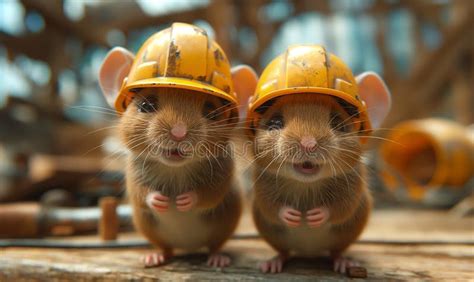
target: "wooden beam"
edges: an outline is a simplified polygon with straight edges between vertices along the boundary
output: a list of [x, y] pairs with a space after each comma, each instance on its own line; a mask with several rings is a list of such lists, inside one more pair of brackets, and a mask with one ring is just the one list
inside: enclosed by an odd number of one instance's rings
[[[454, 78], [452, 84], [452, 94], [454, 99], [451, 111], [453, 113], [456, 120], [457, 121], [462, 124], [467, 125], [474, 123], [474, 98], [473, 81], [469, 79], [469, 74], [472, 73], [473, 66], [471, 65], [468, 70], [460, 70], [455, 73]], [[465, 63], [472, 63], [472, 59], [470, 62], [469, 60]], [[469, 59], [470, 55], [465, 58]]]
[[91, 21], [91, 18], [85, 18], [76, 23], [67, 18], [63, 11], [63, 1], [47, 1], [49, 2], [32, 0], [20, 0], [26, 10], [33, 10], [39, 12], [43, 17], [47, 26], [49, 25], [65, 36], [77, 36], [87, 44], [107, 45], [106, 38], [96, 32], [98, 26], [94, 26], [94, 21]]
[[135, 1], [119, 1], [112, 3], [105, 2], [104, 4], [93, 6], [87, 6], [83, 18], [76, 22], [72, 21], [63, 13], [62, 1], [56, 1], [48, 2], [32, 0], [20, 0], [27, 10], [35, 10], [42, 14], [45, 19], [46, 25], [52, 25], [61, 33], [66, 36], [76, 36], [82, 40], [85, 44], [94, 44], [111, 47], [107, 40], [107, 33], [114, 29], [127, 33], [135, 29], [175, 22], [179, 17], [179, 21], [191, 23], [204, 15], [207, 7], [201, 7], [190, 10], [174, 12], [165, 15], [153, 16], [144, 13]]
[[206, 17], [213, 28], [215, 33], [215, 39], [230, 60], [232, 57], [232, 46], [233, 44], [231, 34], [233, 25], [235, 25], [234, 8], [229, 0], [213, 0], [209, 6], [206, 12]]
[[[47, 62], [51, 57], [50, 51], [53, 46], [52, 45], [59, 39], [57, 35], [50, 32], [46, 30], [44, 30], [37, 34], [30, 34], [23, 36], [13, 36], [6, 33], [0, 30], [0, 42], [15, 56], [20, 54], [24, 54], [33, 59], [42, 61]], [[39, 45], [43, 48], [38, 48]]]
[[392, 56], [387, 47], [386, 38], [387, 35], [386, 14], [384, 11], [376, 15], [377, 26], [376, 30], [375, 39], [376, 45], [381, 57], [383, 68], [383, 75], [386, 82], [389, 86], [395, 85], [400, 80], [400, 76], [397, 72], [395, 67], [394, 60]]
[[[261, 239], [254, 237], [234, 237], [225, 244], [223, 251], [231, 255], [233, 262], [230, 267], [223, 269], [213, 269], [206, 266], [207, 255], [202, 252], [188, 254], [178, 250], [176, 256], [165, 265], [155, 268], [144, 268], [140, 259], [146, 254], [156, 250], [150, 248], [124, 247], [113, 250], [109, 248], [95, 249], [85, 246], [101, 246], [97, 236], [73, 236], [75, 237], [56, 238], [43, 242], [37, 240], [28, 242], [48, 243], [48, 249], [28, 247], [6, 247], [0, 249], [0, 280], [15, 281], [24, 279], [51, 280], [97, 280], [106, 281], [129, 280], [201, 280], [234, 281], [251, 280], [268, 281], [272, 280], [305, 281], [323, 280], [328, 281], [343, 281], [345, 276], [333, 272], [330, 258], [324, 256], [308, 259], [292, 257], [285, 266], [283, 272], [275, 275], [261, 273], [256, 265], [260, 262], [269, 259], [275, 255], [275, 251]], [[373, 230], [372, 235], [364, 237], [349, 248], [346, 255], [359, 262], [368, 269], [368, 279], [377, 281], [408, 280], [426, 280], [467, 281], [472, 280], [473, 258], [474, 247], [472, 243], [472, 218], [461, 218], [450, 215], [445, 211], [394, 209], [375, 210], [365, 234]], [[135, 234], [121, 233], [119, 241], [110, 246], [121, 244], [136, 245], [144, 240]], [[82, 247], [65, 249], [67, 245]]]
[[419, 58], [419, 62], [415, 64], [408, 77], [405, 81], [398, 83], [392, 90], [393, 94], [393, 109], [382, 127], [389, 127], [402, 120], [424, 116], [430, 111], [428, 105], [433, 97], [451, 76], [452, 73], [457, 66], [458, 61], [462, 53], [466, 51], [468, 44], [472, 43], [474, 17], [465, 15], [454, 23], [446, 28], [443, 33], [443, 43], [436, 49]]

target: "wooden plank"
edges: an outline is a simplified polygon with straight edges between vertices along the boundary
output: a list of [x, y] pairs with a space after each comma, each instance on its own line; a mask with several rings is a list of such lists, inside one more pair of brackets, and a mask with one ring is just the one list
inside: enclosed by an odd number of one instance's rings
[[[309, 281], [317, 278], [332, 281], [341, 280], [344, 276], [332, 272], [330, 260], [325, 257], [310, 259], [295, 258], [289, 261], [283, 273], [276, 275], [261, 274], [256, 267], [258, 262], [272, 257], [274, 253], [262, 240], [232, 240], [226, 245], [226, 250], [234, 259], [234, 266], [224, 269], [213, 269], [206, 266], [206, 258], [205, 254], [179, 255], [168, 264], [160, 268], [144, 269], [139, 259], [149, 251], [145, 249], [90, 250], [69, 250], [55, 249], [50, 250], [23, 248], [9, 248], [0, 250], [0, 280], [35, 279], [64, 279], [109, 281], [139, 279], [182, 280], [188, 279], [199, 280], [294, 280]], [[412, 279], [458, 281], [472, 279], [474, 266], [474, 247], [469, 245], [390, 246], [382, 245], [362, 245], [356, 244], [349, 251], [350, 256], [362, 262], [367, 269], [369, 280], [407, 280]]]
[[362, 235], [360, 240], [367, 241], [406, 242], [419, 242], [434, 241], [447, 243], [464, 242], [469, 242], [474, 243], [474, 217], [468, 217], [461, 218], [451, 213], [441, 210], [403, 209], [393, 209], [389, 210], [377, 210], [373, 213], [368, 226]]
[[[331, 272], [331, 263], [328, 257], [309, 259], [296, 258], [289, 261], [284, 273], [277, 275], [263, 275], [255, 268], [258, 262], [272, 257], [276, 253], [261, 239], [248, 237], [255, 234], [250, 217], [245, 215], [237, 232], [238, 237], [229, 241], [223, 249], [235, 259], [232, 267], [224, 269], [211, 269], [206, 266], [206, 255], [202, 252], [187, 255], [178, 252], [178, 256], [165, 266], [152, 269], [144, 269], [139, 259], [152, 249], [135, 247], [112, 249], [67, 249], [53, 248], [48, 250], [37, 248], [0, 248], [0, 280], [37, 279], [41, 280], [64, 279], [109, 281], [138, 279], [185, 280], [291, 280], [309, 281], [316, 279], [335, 281], [345, 277]], [[425, 280], [466, 281], [474, 278], [474, 247], [473, 238], [474, 222], [472, 217], [462, 218], [451, 215], [445, 211], [413, 210], [378, 210], [374, 214], [366, 231], [361, 240], [349, 249], [348, 255], [361, 262], [368, 269], [368, 280]], [[135, 234], [120, 234], [120, 242], [136, 242], [139, 237]], [[94, 242], [101, 240], [96, 236], [78, 237], [73, 241]], [[66, 242], [71, 239], [65, 238], [61, 239], [55, 238], [56, 242]], [[470, 239], [470, 243], [455, 243]], [[427, 243], [438, 240], [436, 244]]]

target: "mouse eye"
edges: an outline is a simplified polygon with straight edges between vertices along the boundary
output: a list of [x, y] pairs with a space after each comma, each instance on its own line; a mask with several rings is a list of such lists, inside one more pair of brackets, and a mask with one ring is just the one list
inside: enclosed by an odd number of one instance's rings
[[345, 121], [340, 114], [336, 112], [335, 112], [331, 114], [331, 120], [330, 118], [331, 127], [335, 130], [341, 132], [349, 132], [350, 128], [349, 124], [348, 126], [346, 119]]
[[271, 119], [267, 121], [266, 126], [268, 130], [275, 130], [280, 129], [284, 127], [284, 123], [283, 116], [279, 114], [273, 115]]
[[217, 120], [219, 116], [220, 113], [217, 108], [213, 103], [208, 101], [208, 102], [205, 103], [203, 109], [203, 116], [208, 119], [211, 120]]
[[138, 112], [143, 113], [148, 113], [155, 112], [157, 109], [157, 104], [156, 100], [152, 99], [148, 98], [150, 99], [145, 99], [138, 102]]

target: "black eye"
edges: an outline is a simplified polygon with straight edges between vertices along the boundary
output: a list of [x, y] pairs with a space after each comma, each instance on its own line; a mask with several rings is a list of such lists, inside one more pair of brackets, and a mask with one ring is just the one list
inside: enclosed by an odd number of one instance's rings
[[284, 123], [283, 116], [279, 114], [273, 116], [272, 117], [270, 120], [268, 120], [266, 124], [267, 130], [275, 130], [280, 129], [284, 127]]
[[155, 112], [157, 109], [157, 102], [153, 99], [149, 98], [151, 99], [146, 99], [139, 101], [138, 106], [138, 112], [143, 113], [148, 113]]
[[331, 114], [331, 127], [335, 130], [341, 132], [348, 132], [350, 128], [347, 124], [347, 121], [343, 119], [341, 115], [338, 113], [335, 112]]
[[203, 116], [208, 119], [211, 120], [217, 120], [219, 116], [220, 113], [219, 112], [214, 104], [210, 102], [206, 102], [204, 105], [203, 110]]

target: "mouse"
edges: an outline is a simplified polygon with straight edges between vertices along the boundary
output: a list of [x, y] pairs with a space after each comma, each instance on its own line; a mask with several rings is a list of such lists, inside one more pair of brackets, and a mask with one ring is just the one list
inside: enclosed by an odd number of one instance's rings
[[[369, 128], [359, 111], [340, 98], [337, 85], [319, 84], [322, 80], [325, 84], [332, 66], [349, 69], [319, 46], [290, 47], [284, 55], [274, 60], [263, 72], [254, 95], [250, 98], [249, 135], [253, 143], [254, 161], [252, 215], [259, 234], [277, 252], [276, 256], [259, 264], [260, 270], [265, 273], [278, 273], [282, 271], [285, 263], [293, 255], [304, 257], [313, 257], [328, 255], [332, 258], [334, 271], [344, 274], [349, 268], [360, 263], [344, 256], [344, 251], [358, 238], [367, 223], [372, 207], [372, 200], [367, 183], [366, 166], [362, 160], [363, 144], [368, 136]], [[370, 131], [382, 122], [390, 107], [390, 94], [382, 79], [373, 72], [366, 72], [353, 79], [347, 71], [344, 80], [357, 86], [352, 93], [360, 101], [359, 105], [367, 109], [367, 118], [371, 124]], [[310, 80], [322, 72], [320, 80]], [[294, 80], [298, 85], [292, 86]]]
[[109, 104], [119, 112], [118, 132], [121, 140], [129, 153], [125, 167], [127, 195], [133, 210], [133, 221], [136, 228], [158, 250], [143, 257], [144, 267], [156, 267], [165, 264], [173, 257], [176, 249], [190, 252], [205, 248], [209, 253], [207, 264], [213, 267], [225, 267], [231, 264], [231, 257], [221, 252], [222, 247], [234, 232], [240, 218], [242, 202], [239, 188], [235, 181], [235, 165], [230, 144], [236, 125], [239, 121], [236, 93], [241, 89], [239, 77], [247, 77], [246, 72], [253, 72], [250, 67], [240, 66], [231, 69], [225, 55], [207, 35], [203, 30], [195, 26], [175, 23], [172, 27], [158, 33], [150, 38], [136, 55], [121, 47], [113, 48], [105, 58], [100, 71], [100, 85]]
[[158, 266], [173, 256], [172, 250], [177, 248], [193, 251], [204, 246], [210, 250], [209, 265], [223, 267], [229, 265], [230, 258], [218, 252], [225, 241], [231, 236], [237, 225], [241, 211], [241, 201], [238, 188], [233, 183], [234, 164], [227, 141], [230, 137], [232, 126], [228, 125], [229, 116], [218, 98], [201, 96], [182, 89], [143, 89], [121, 118], [119, 131], [122, 141], [131, 152], [127, 163], [126, 174], [126, 182], [127, 192], [134, 210], [133, 219], [136, 227], [154, 245], [159, 247], [163, 251], [144, 257], [146, 267]]

